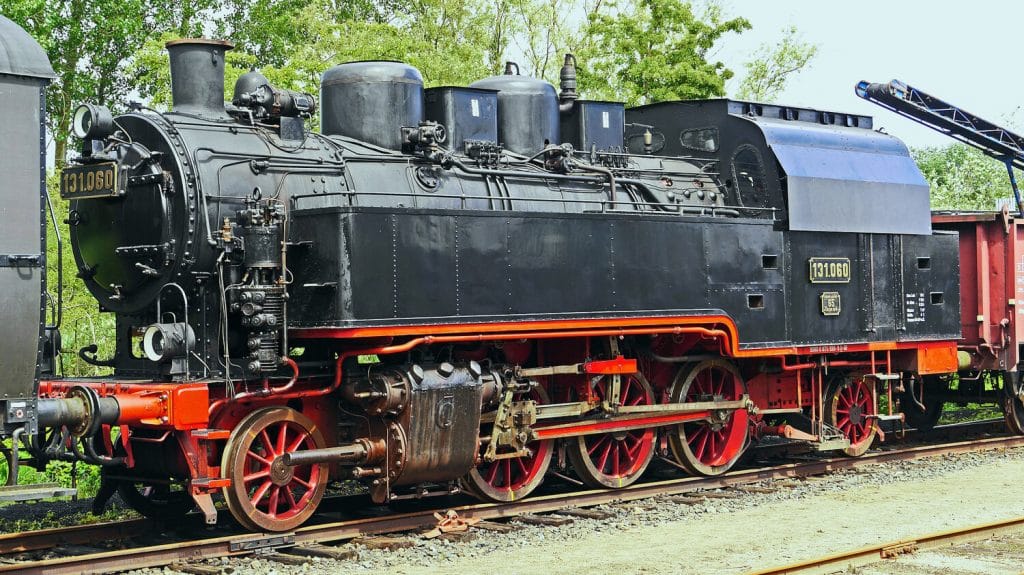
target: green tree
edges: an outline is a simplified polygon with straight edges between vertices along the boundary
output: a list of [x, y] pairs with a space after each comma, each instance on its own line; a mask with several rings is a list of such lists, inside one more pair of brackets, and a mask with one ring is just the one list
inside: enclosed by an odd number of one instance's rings
[[585, 64], [580, 73], [581, 85], [586, 86], [588, 97], [620, 99], [631, 106], [665, 100], [702, 98], [725, 95], [725, 82], [734, 75], [721, 61], [712, 61], [712, 50], [723, 36], [748, 30], [752, 26], [744, 17], [726, 18], [723, 9], [716, 3], [705, 4], [700, 13], [696, 13], [693, 4], [679, 0], [622, 0], [592, 13], [582, 32], [586, 39], [577, 54]]
[[[338, 13], [334, 0], [266, 0], [257, 3], [245, 17], [233, 17], [216, 24], [221, 36], [232, 39], [237, 47], [227, 54], [226, 85], [228, 96], [237, 76], [250, 69], [259, 69], [277, 86], [317, 94], [321, 74], [331, 66], [347, 61], [381, 59], [405, 61], [417, 67], [430, 85], [464, 84], [488, 75], [487, 57], [494, 6], [482, 0], [413, 0], [399, 8], [394, 4], [387, 10], [395, 10], [387, 22], [380, 21], [383, 15], [368, 8]], [[134, 57], [131, 66], [139, 94], [157, 108], [166, 108], [170, 102], [169, 73], [164, 43], [179, 36], [173, 30], [149, 38]], [[257, 12], [275, 13], [264, 21]]]
[[49, 89], [47, 102], [48, 124], [55, 146], [55, 161], [60, 167], [66, 159], [71, 115], [77, 104], [86, 99], [109, 104], [120, 100], [132, 89], [122, 65], [151, 30], [155, 10], [143, 0], [3, 0], [0, 11], [27, 30], [46, 50], [57, 77]]
[[59, 257], [57, 237], [51, 220], [47, 220], [47, 285], [53, 304], [57, 303], [58, 279], [58, 261], [63, 263], [63, 317], [61, 329], [63, 351], [59, 365], [63, 374], [71, 376], [94, 376], [109, 373], [110, 369], [89, 365], [78, 356], [77, 350], [94, 343], [98, 346], [97, 355], [102, 358], [112, 357], [114, 349], [115, 319], [112, 314], [99, 314], [97, 302], [88, 291], [83, 281], [76, 276], [77, 269], [71, 249], [68, 224], [64, 223], [68, 216], [69, 203], [59, 200], [58, 175], [55, 171], [48, 176], [47, 184], [54, 210], [55, 217], [63, 245], [63, 258]]
[[512, 42], [525, 58], [523, 65], [523, 72], [538, 78], [544, 78], [552, 82], [557, 82], [563, 54], [571, 50], [570, 45], [578, 42], [580, 31], [578, 27], [573, 27], [571, 19], [566, 17], [566, 13], [579, 13], [578, 3], [572, 0], [518, 0], [510, 5], [514, 24]]
[[774, 44], [764, 43], [753, 53], [752, 58], [745, 63], [746, 74], [741, 82], [737, 91], [737, 98], [771, 103], [781, 93], [791, 76], [805, 69], [818, 52], [818, 46], [803, 41], [794, 25], [783, 30], [781, 40]]
[[[994, 210], [998, 199], [1012, 198], [1013, 194], [1008, 175], [1004, 164], [967, 145], [959, 143], [941, 147], [912, 148], [912, 155], [930, 186], [932, 208], [944, 210]], [[1018, 182], [1024, 183], [1021, 171], [1015, 171]]]

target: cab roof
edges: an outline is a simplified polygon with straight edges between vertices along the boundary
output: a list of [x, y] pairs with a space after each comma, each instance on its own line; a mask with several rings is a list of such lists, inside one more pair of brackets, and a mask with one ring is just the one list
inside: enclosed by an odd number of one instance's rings
[[53, 70], [45, 52], [36, 40], [17, 24], [0, 14], [0, 74], [37, 78], [48, 80], [55, 78]]

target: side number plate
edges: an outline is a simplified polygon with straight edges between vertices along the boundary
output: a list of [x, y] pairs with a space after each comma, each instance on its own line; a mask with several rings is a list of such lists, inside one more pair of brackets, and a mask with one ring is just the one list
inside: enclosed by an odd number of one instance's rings
[[811, 283], [849, 283], [851, 279], [851, 263], [849, 258], [827, 257], [812, 257], [808, 259], [809, 265], [809, 279]]

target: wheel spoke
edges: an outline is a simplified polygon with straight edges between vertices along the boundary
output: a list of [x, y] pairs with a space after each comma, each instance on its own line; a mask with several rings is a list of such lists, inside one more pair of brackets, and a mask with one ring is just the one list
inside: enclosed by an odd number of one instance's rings
[[637, 439], [635, 443], [631, 446], [627, 445], [624, 446], [627, 457], [631, 460], [637, 459], [637, 456], [643, 445], [642, 440]]
[[274, 444], [270, 439], [268, 434], [266, 428], [265, 428], [260, 431], [260, 440], [262, 441], [266, 451], [267, 455], [272, 456], [278, 455], [274, 450]]
[[298, 503], [295, 498], [289, 486], [284, 486], [283, 490], [290, 510], [294, 509], [298, 507]]
[[269, 469], [263, 469], [254, 473], [243, 476], [243, 482], [248, 483], [260, 479], [264, 478], [269, 477], [270, 474]]
[[529, 477], [529, 471], [525, 462], [526, 457], [515, 458], [516, 463], [519, 468], [519, 477]]
[[289, 453], [297, 451], [307, 440], [309, 437], [308, 433], [300, 432], [297, 438], [289, 445], [287, 447], [285, 452]]
[[267, 493], [269, 489], [273, 486], [273, 483], [268, 479], [262, 483], [259, 488], [255, 491], [250, 499], [253, 504], [260, 502]]
[[[642, 443], [642, 437], [639, 437], [634, 432], [630, 432], [624, 437], [624, 441], [630, 449], [634, 449]], [[638, 430], [642, 436], [642, 430]]]
[[263, 457], [259, 454], [251, 450], [246, 452], [246, 456], [255, 459], [266, 466], [270, 466], [272, 462], [269, 460]]
[[709, 427], [705, 425], [701, 425], [691, 434], [687, 435], [688, 439], [688, 443], [692, 444], [700, 439], [706, 435], [709, 431]]
[[596, 449], [597, 450], [599, 446], [611, 440], [611, 436], [606, 434], [601, 436], [594, 444], [587, 449], [588, 454], [592, 455]]
[[276, 453], [278, 456], [282, 455], [287, 451], [285, 450], [287, 443], [287, 435], [288, 427], [287, 423], [283, 422], [278, 426], [279, 430], [277, 440]]
[[276, 517], [278, 512], [278, 508], [279, 504], [281, 487], [279, 486], [274, 486], [270, 494], [268, 502], [268, 509], [267, 514], [272, 517]]
[[500, 462], [496, 461], [491, 463], [488, 469], [488, 472], [485, 479], [487, 483], [488, 483], [494, 486], [498, 471], [499, 463]]
[[694, 383], [695, 383], [698, 398], [701, 395], [705, 395], [709, 393], [709, 384], [708, 380], [709, 376], [706, 372], [701, 372], [697, 377]]
[[705, 464], [713, 458], [715, 450], [715, 434], [712, 432], [707, 433], [700, 452], [698, 459], [700, 462]]
[[511, 462], [507, 459], [503, 461], [503, 470], [504, 484], [506, 487], [510, 487], [512, 483], [511, 478]]
[[700, 446], [700, 452], [697, 458], [702, 461], [706, 460], [706, 455], [711, 445], [712, 439], [712, 434], [709, 429], [703, 436]]
[[609, 441], [606, 442], [604, 449], [603, 449], [599, 458], [599, 462], [596, 466], [599, 471], [603, 472], [606, 467], [612, 446], [612, 442], [610, 441], [610, 436], [605, 436]]

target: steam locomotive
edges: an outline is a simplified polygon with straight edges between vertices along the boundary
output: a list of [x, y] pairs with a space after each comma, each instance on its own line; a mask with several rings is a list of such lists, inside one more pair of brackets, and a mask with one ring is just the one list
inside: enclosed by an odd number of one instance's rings
[[[15, 442], [10, 465], [74, 458], [103, 467], [99, 508], [116, 492], [143, 514], [168, 519], [197, 506], [209, 523], [218, 520], [213, 497], [222, 497], [234, 519], [250, 530], [290, 531], [311, 517], [331, 481], [360, 480], [377, 503], [462, 491], [485, 500], [510, 501], [526, 497], [553, 471], [594, 487], [621, 488], [638, 480], [655, 456], [702, 476], [725, 473], [753, 440], [770, 434], [805, 440], [819, 449], [863, 454], [880, 433], [880, 422], [903, 420], [899, 404], [921, 407], [923, 378], [948, 376], [972, 360], [956, 343], [961, 335], [958, 235], [932, 229], [927, 185], [901, 141], [873, 130], [870, 117], [723, 99], [659, 103], [627, 109], [620, 103], [580, 99], [573, 57], [566, 56], [559, 89], [509, 68], [473, 85], [426, 88], [418, 70], [398, 62], [347, 62], [324, 71], [319, 97], [273, 87], [258, 71], [242, 75], [225, 104], [224, 41], [192, 39], [169, 42], [173, 106], [165, 113], [134, 104], [119, 117], [97, 104], [83, 104], [73, 118], [82, 153], [59, 176], [77, 271], [103, 312], [116, 317], [116, 350], [100, 358], [94, 345], [77, 353], [111, 375], [77, 379], [58, 375], [59, 325], [46, 314], [44, 88], [53, 75], [37, 43], [0, 16], [8, 60], [0, 59], [0, 81], [13, 95], [3, 109], [4, 224], [0, 236], [0, 314], [11, 335], [0, 342], [0, 429]], [[319, 113], [320, 131], [306, 126]]]

